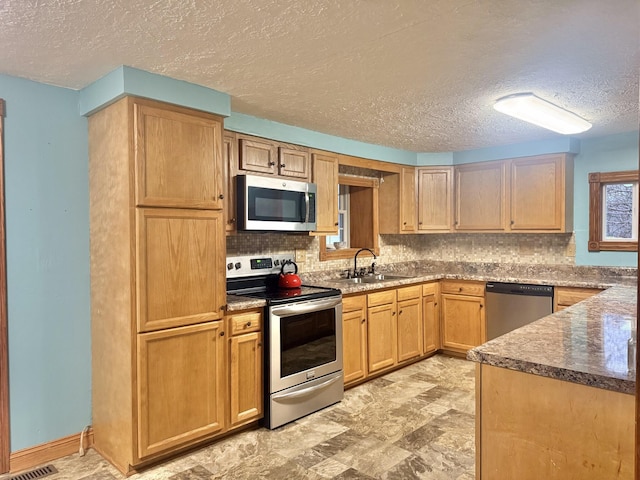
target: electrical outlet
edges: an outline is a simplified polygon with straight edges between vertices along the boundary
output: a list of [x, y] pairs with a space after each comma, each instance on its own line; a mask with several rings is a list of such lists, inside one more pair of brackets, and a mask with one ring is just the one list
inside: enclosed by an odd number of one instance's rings
[[296, 249], [295, 252], [295, 262], [298, 263], [302, 263], [305, 261], [306, 257], [306, 250], [300, 249]]

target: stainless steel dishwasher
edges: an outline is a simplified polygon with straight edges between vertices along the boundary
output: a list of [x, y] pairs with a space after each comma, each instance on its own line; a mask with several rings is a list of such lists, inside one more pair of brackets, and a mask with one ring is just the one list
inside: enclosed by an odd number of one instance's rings
[[487, 340], [493, 339], [548, 315], [553, 312], [553, 287], [545, 285], [519, 284], [511, 283], [490, 282], [486, 283], [486, 296], [485, 300], [487, 329]]

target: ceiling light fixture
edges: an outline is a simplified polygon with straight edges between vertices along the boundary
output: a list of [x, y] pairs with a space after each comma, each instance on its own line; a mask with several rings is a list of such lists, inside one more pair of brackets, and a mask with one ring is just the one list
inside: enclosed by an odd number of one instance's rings
[[494, 109], [498, 111], [536, 125], [562, 134], [575, 134], [583, 132], [593, 127], [590, 123], [573, 113], [544, 100], [531, 93], [520, 93], [503, 97], [497, 100], [494, 105]]

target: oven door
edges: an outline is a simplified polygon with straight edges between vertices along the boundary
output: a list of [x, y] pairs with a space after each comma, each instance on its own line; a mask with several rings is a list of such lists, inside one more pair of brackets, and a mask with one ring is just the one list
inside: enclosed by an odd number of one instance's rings
[[322, 376], [343, 370], [342, 331], [342, 296], [325, 298], [269, 307], [269, 356], [267, 360], [269, 365], [269, 393], [274, 393], [293, 386], [302, 384]]

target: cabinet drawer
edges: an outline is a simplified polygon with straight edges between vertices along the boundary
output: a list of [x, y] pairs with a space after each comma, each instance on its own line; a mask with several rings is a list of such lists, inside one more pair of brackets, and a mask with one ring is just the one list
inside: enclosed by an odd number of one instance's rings
[[454, 294], [460, 294], [474, 296], [484, 296], [485, 288], [485, 282], [446, 280], [441, 282], [441, 293]]
[[356, 296], [343, 298], [342, 303], [343, 309], [343, 313], [365, 309], [366, 307], [366, 295], [360, 295]]
[[556, 303], [559, 305], [570, 306], [603, 291], [600, 289], [581, 288], [563, 287], [556, 287], [555, 289]]
[[422, 288], [419, 284], [414, 286], [399, 288], [397, 291], [397, 300], [402, 301], [411, 299], [420, 298], [422, 292]]
[[436, 282], [430, 282], [432, 283], [423, 284], [422, 287], [422, 295], [425, 296], [432, 295], [436, 295], [438, 292], [438, 283]]
[[236, 335], [251, 332], [260, 331], [262, 324], [262, 311], [250, 311], [229, 316], [231, 335]]
[[389, 290], [387, 291], [379, 292], [368, 294], [367, 298], [368, 306], [370, 307], [387, 304], [394, 303], [396, 299], [396, 290]]

